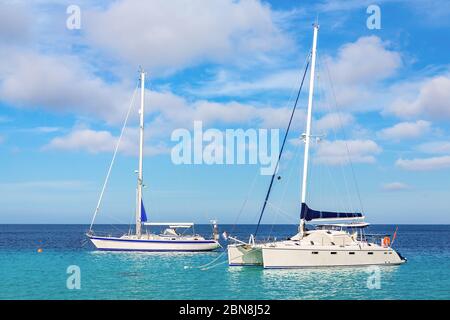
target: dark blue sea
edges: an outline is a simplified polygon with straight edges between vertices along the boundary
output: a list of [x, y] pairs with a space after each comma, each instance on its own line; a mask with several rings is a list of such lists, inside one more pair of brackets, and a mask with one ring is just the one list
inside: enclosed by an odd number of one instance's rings
[[[359, 299], [450, 299], [450, 225], [400, 225], [394, 247], [409, 260], [402, 266], [362, 267], [321, 268], [290, 270], [265, 270], [259, 267], [228, 267], [226, 254], [222, 251], [207, 253], [153, 253], [99, 252], [86, 240], [85, 233], [89, 226], [83, 225], [0, 225], [0, 299]], [[262, 238], [270, 236], [280, 240], [296, 233], [296, 225], [264, 225], [258, 235]], [[221, 225], [220, 232], [225, 231], [244, 240], [256, 229], [254, 225]], [[128, 226], [106, 226], [98, 226], [96, 230], [120, 234], [128, 231]], [[393, 234], [395, 225], [372, 225], [369, 232]], [[212, 229], [209, 225], [197, 225], [196, 232], [209, 237]]]

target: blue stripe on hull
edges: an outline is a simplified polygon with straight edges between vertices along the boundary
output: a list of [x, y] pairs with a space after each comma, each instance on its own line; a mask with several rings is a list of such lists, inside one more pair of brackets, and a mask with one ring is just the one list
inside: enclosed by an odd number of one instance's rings
[[89, 238], [92, 239], [96, 240], [113, 241], [131, 242], [156, 243], [160, 243], [181, 244], [210, 244], [217, 243], [213, 240], [203, 240], [189, 241], [169, 240], [141, 240], [113, 238], [92, 237]]
[[324, 265], [304, 266], [264, 266], [264, 269], [297, 269], [318, 268], [336, 268], [343, 267], [347, 268], [349, 267], [353, 267], [357, 268], [357, 267], [378, 266], [396, 266], [401, 264], [404, 262], [393, 262], [391, 263], [376, 263], [358, 264], [338, 265]]
[[149, 249], [111, 249], [97, 248], [97, 250], [102, 251], [106, 251], [125, 252], [193, 252], [208, 251], [212, 251], [216, 249], [218, 248], [213, 249], [209, 249], [191, 250], [184, 250], [174, 249], [170, 250], [170, 249], [165, 250]]

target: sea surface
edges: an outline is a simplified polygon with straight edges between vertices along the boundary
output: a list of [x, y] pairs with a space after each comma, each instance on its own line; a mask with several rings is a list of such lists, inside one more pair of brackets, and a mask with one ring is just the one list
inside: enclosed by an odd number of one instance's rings
[[[368, 267], [344, 267], [289, 270], [265, 270], [260, 267], [228, 267], [224, 250], [210, 253], [155, 253], [99, 252], [86, 240], [85, 233], [89, 226], [83, 225], [0, 225], [0, 299], [359, 299], [450, 299], [450, 225], [400, 225], [394, 248], [409, 260], [406, 264], [399, 266], [385, 266], [375, 269]], [[264, 225], [259, 233], [261, 237], [274, 237], [282, 239], [295, 234], [296, 225]], [[230, 226], [223, 225], [219, 228], [244, 240], [256, 229], [253, 225]], [[79, 268], [80, 289], [68, 289], [67, 281], [73, 274], [67, 273]], [[392, 234], [395, 229], [394, 225], [372, 225], [369, 232]], [[97, 230], [119, 234], [128, 230], [128, 226], [105, 226], [97, 226]], [[195, 232], [209, 237], [212, 229], [209, 225], [197, 225]], [[69, 287], [73, 286], [77, 282], [69, 281]]]

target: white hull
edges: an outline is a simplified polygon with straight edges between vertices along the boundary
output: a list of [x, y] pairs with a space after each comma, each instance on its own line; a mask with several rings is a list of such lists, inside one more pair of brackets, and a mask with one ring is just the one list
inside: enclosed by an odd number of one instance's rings
[[233, 245], [229, 245], [227, 250], [228, 254], [228, 260], [230, 266], [263, 266], [263, 260], [261, 247], [253, 245], [235, 244]]
[[352, 266], [377, 265], [398, 265], [405, 262], [393, 248], [385, 248], [373, 244], [370, 246], [361, 246], [329, 247], [293, 247], [293, 244], [282, 243], [278, 245], [265, 245], [262, 249], [263, 264], [264, 268], [292, 268], [315, 267]]
[[327, 230], [312, 230], [303, 235], [299, 234], [293, 237], [289, 240], [262, 244], [233, 244], [228, 246], [228, 253], [229, 265], [261, 265], [265, 268], [292, 268], [315, 267], [352, 266], [377, 265], [398, 265], [407, 261], [391, 247], [363, 241], [356, 240], [356, 234], [350, 235], [348, 232]]
[[158, 251], [162, 252], [169, 251], [211, 251], [220, 247], [220, 245], [217, 241], [211, 240], [184, 240], [180, 239], [170, 240], [171, 239], [163, 240], [133, 239], [106, 237], [100, 237], [90, 236], [89, 238], [96, 248], [100, 250], [113, 251]]

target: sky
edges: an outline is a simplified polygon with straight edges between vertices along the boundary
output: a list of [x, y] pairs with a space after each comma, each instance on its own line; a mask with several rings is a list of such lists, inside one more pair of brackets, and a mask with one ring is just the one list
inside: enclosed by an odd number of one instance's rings
[[[191, 221], [207, 224], [213, 218], [222, 223], [256, 223], [271, 176], [260, 175], [260, 164], [175, 164], [170, 154], [176, 143], [169, 138], [176, 128], [192, 130], [194, 121], [202, 121], [204, 129], [280, 129], [280, 141], [284, 134], [312, 40], [312, 24], [317, 18], [319, 26], [312, 133], [321, 137], [312, 144], [307, 203], [316, 210], [362, 210], [371, 223], [450, 223], [450, 44], [449, 40], [450, 6], [446, 0], [338, 1], [294, 1], [164, 0], [70, 1], [48, 0], [25, 1], [0, 0], [0, 223], [90, 223], [124, 119], [138, 81], [140, 66], [147, 72], [145, 103], [144, 200], [148, 217], [154, 221]], [[305, 127], [308, 85], [308, 75], [298, 106], [263, 223], [298, 223], [304, 146], [300, 139]], [[138, 140], [138, 114], [136, 97], [96, 223], [131, 223], [134, 215]], [[368, 7], [375, 4], [380, 10], [380, 28], [369, 28], [368, 21], [373, 13]], [[79, 20], [73, 20], [73, 4], [79, 8]]]

